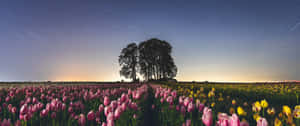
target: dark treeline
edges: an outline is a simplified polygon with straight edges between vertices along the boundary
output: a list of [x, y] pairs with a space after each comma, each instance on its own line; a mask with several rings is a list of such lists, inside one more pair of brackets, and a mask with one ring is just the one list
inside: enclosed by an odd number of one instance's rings
[[121, 67], [120, 74], [120, 75], [133, 80], [133, 81], [137, 81], [137, 76], [138, 74], [143, 77], [143, 79], [147, 81], [152, 80], [164, 80], [171, 79], [175, 77], [177, 73], [177, 68], [171, 55], [172, 51], [172, 47], [168, 42], [154, 38], [141, 42], [137, 45], [136, 43], [131, 43], [126, 46], [128, 47], [123, 48], [119, 57], [119, 63]]

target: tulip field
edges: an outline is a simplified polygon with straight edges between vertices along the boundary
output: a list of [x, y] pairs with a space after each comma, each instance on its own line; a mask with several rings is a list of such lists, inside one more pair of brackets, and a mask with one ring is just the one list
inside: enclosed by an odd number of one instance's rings
[[180, 83], [160, 84], [114, 84], [93, 84], [71, 85], [29, 85], [0, 87], [0, 126], [300, 126], [300, 106], [299, 102], [300, 88], [300, 84], [200, 84], [190, 83], [184, 84]]

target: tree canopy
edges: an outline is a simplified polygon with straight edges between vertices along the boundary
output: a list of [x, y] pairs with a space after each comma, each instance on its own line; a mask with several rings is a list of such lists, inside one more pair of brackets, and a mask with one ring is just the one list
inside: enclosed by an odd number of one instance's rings
[[161, 80], [170, 79], [175, 77], [177, 73], [177, 68], [171, 55], [172, 51], [172, 47], [168, 42], [155, 38], [154, 38], [141, 42], [138, 46], [134, 43], [130, 43], [126, 48], [122, 49], [121, 54], [119, 57], [119, 61], [121, 68], [120, 74], [126, 78], [130, 78], [134, 80], [135, 82], [137, 73], [143, 77], [145, 81], [152, 80]]

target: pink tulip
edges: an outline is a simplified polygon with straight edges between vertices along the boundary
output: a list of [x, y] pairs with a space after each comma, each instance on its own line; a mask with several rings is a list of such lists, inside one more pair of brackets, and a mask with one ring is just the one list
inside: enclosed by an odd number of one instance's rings
[[102, 126], [106, 126], [108, 125], [104, 122], [103, 121]]
[[84, 126], [86, 122], [86, 118], [85, 118], [84, 114], [80, 114], [78, 118], [78, 123], [80, 126]]
[[230, 119], [230, 126], [240, 126], [240, 122], [239, 117], [235, 114], [234, 113]]
[[18, 120], [16, 121], [14, 126], [21, 126], [21, 122], [22, 121]]
[[61, 106], [61, 110], [63, 110], [63, 112], [66, 108], [66, 104], [64, 102]]
[[184, 100], [183, 104], [186, 108], [187, 107], [190, 101], [189, 97], [186, 97]]
[[136, 110], [138, 109], [138, 107], [136, 103], [132, 102], [130, 105], [130, 108]]
[[100, 117], [96, 117], [96, 120], [97, 124], [101, 124], [101, 120]]
[[32, 100], [32, 101], [34, 104], [37, 103], [37, 100], [34, 96]]
[[73, 108], [71, 106], [68, 108], [68, 112], [71, 113], [73, 112]]
[[92, 109], [87, 115], [87, 119], [90, 121], [94, 120], [95, 118], [95, 114]]
[[125, 93], [124, 92], [121, 96], [121, 100], [120, 98], [121, 102], [125, 102], [127, 98]]
[[4, 119], [2, 123], [1, 122], [1, 126], [10, 126], [11, 124], [11, 123], [10, 119]]
[[264, 118], [260, 118], [257, 122], [257, 126], [268, 126], [268, 123], [266, 119]]
[[177, 93], [178, 92], [174, 91], [170, 94], [175, 98], [177, 97]]
[[46, 117], [48, 115], [48, 111], [45, 109], [43, 109], [40, 113], [41, 118], [42, 117]]
[[107, 115], [107, 121], [112, 120], [114, 120], [114, 114], [115, 113], [111, 112]]
[[[23, 120], [27, 121], [31, 119], [29, 118], [31, 118], [29, 114], [25, 114], [23, 117]], [[20, 119], [21, 119], [21, 118], [20, 117]]]
[[211, 121], [213, 121], [212, 114], [212, 110], [207, 107], [205, 107], [203, 111], [202, 120], [203, 123], [207, 126], [211, 126], [213, 122]]
[[12, 104], [9, 104], [7, 107], [10, 112], [12, 108]]
[[112, 109], [111, 106], [106, 106], [104, 109], [104, 113], [106, 117], [111, 111], [112, 113]]
[[104, 108], [103, 104], [100, 104], [98, 108], [98, 111], [101, 112], [105, 109]]
[[31, 98], [29, 96], [26, 100], [26, 103], [30, 103], [31, 102]]
[[51, 104], [49, 103], [46, 104], [46, 109], [50, 111], [51, 109]]
[[120, 117], [121, 113], [121, 108], [119, 107], [115, 110], [114, 114], [114, 118], [117, 119]]
[[96, 111], [95, 115], [96, 117], [100, 117], [101, 113], [98, 111]]
[[161, 97], [160, 102], [163, 103], [164, 101], [163, 97], [162, 99]]
[[217, 125], [220, 126], [229, 126], [229, 121], [230, 117], [225, 113], [221, 113], [219, 114], [218, 115], [218, 120]]
[[112, 109], [116, 109], [116, 108], [118, 105], [117, 101], [113, 100], [115, 101], [112, 101], [110, 105], [112, 108]]
[[5, 100], [7, 102], [11, 101], [10, 100], [10, 97], [8, 95]]
[[16, 113], [17, 109], [16, 107], [12, 107], [11, 111], [14, 115]]
[[51, 117], [52, 119], [56, 118], [56, 113], [54, 112], [51, 113]]
[[20, 114], [26, 114], [28, 110], [28, 108], [27, 104], [26, 104], [22, 105], [22, 106], [20, 110]]
[[107, 126], [114, 126], [114, 121], [112, 120], [108, 120], [107, 122]]
[[65, 95], [62, 100], [64, 101], [62, 102], [66, 102], [67, 101], [67, 97]]
[[194, 105], [191, 101], [188, 105], [187, 111], [190, 112], [192, 112], [194, 109]]
[[121, 107], [123, 112], [124, 111], [125, 111], [127, 107], [126, 103], [122, 103]]
[[136, 119], [137, 117], [136, 113], [135, 115], [134, 113], [133, 118]]
[[249, 126], [249, 123], [246, 121], [242, 121], [240, 124], [240, 126]]
[[106, 106], [110, 104], [110, 101], [109, 97], [105, 96], [104, 99], [104, 105]]
[[229, 123], [229, 121], [227, 120], [218, 120], [217, 125], [218, 126], [230, 126]]
[[183, 101], [184, 101], [182, 96], [179, 96], [179, 104], [182, 105], [183, 105]]
[[179, 111], [180, 111], [180, 105], [176, 105], [176, 110]]
[[8, 104], [4, 103], [2, 104], [3, 108], [6, 108], [8, 106], [6, 105]]
[[202, 112], [205, 106], [204, 104], [199, 104], [198, 111], [201, 112]]
[[185, 115], [186, 110], [184, 106], [181, 106], [181, 107], [180, 111], [182, 115]]
[[151, 107], [153, 111], [154, 108], [155, 110], [155, 105], [153, 103]]
[[191, 126], [191, 120], [189, 119], [187, 120], [186, 121], [186, 126]]

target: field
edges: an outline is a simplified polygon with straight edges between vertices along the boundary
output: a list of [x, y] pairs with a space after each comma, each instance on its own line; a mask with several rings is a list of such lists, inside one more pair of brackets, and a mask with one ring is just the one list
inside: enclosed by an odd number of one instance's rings
[[13, 125], [20, 126], [36, 126], [40, 125], [51, 126], [147, 126], [239, 126], [274, 126], [285, 126], [289, 125], [300, 126], [300, 108], [299, 103], [300, 87], [300, 83], [236, 83], [232, 84], [228, 83], [150, 83], [145, 84], [119, 83], [100, 84], [94, 83], [60, 83], [56, 84], [48, 83], [20, 83], [12, 83], [10, 84], [1, 84], [0, 95], [0, 112], [1, 126], [9, 126]]

